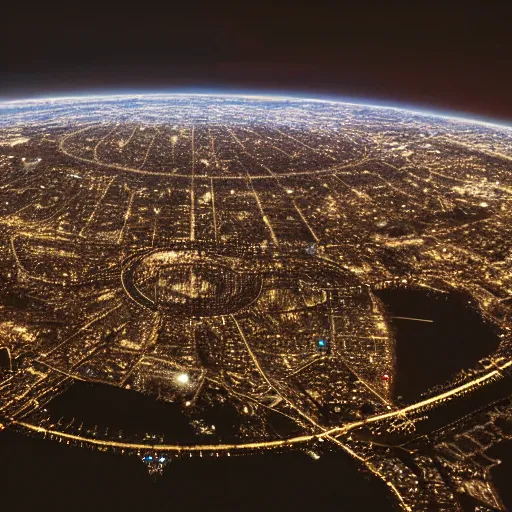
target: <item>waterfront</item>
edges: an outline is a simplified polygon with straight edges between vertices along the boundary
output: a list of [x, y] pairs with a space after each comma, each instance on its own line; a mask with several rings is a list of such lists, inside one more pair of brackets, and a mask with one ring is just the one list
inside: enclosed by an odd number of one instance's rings
[[3, 463], [8, 470], [1, 486], [3, 504], [21, 510], [39, 507], [43, 504], [51, 504], [52, 510], [67, 510], [71, 507], [93, 510], [120, 509], [126, 506], [129, 510], [159, 508], [169, 509], [184, 508], [192, 510], [202, 507], [208, 510], [276, 510], [280, 509], [309, 510], [318, 507], [327, 511], [345, 509], [352, 511], [378, 510], [383, 512], [394, 511], [387, 486], [377, 479], [364, 476], [358, 469], [359, 464], [343, 453], [329, 453], [315, 461], [303, 453], [266, 454], [248, 457], [205, 457], [199, 461], [198, 457], [173, 460], [161, 477], [150, 477], [136, 456], [127, 457], [81, 449], [5, 431], [0, 434], [0, 446], [3, 456]]
[[[479, 313], [469, 305], [467, 296], [460, 294], [449, 294], [443, 295], [431, 291], [403, 289], [378, 290], [377, 294], [385, 304], [395, 336], [396, 344], [397, 373], [394, 388], [394, 396], [408, 403], [418, 400], [422, 394], [432, 387], [443, 383], [462, 370], [474, 367], [479, 360], [493, 353], [498, 347], [499, 339], [495, 328], [484, 321]], [[430, 321], [413, 321], [414, 317]]]

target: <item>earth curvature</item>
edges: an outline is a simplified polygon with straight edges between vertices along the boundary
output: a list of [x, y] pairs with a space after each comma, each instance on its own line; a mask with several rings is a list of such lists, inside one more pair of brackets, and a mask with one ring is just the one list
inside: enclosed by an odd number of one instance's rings
[[[302, 448], [315, 456], [326, 448], [345, 451], [389, 485], [398, 504], [407, 511], [421, 501], [444, 500], [449, 507], [458, 501], [449, 482], [457, 472], [449, 468], [439, 477], [442, 449], [406, 463], [377, 444], [413, 439], [428, 411], [469, 400], [481, 387], [495, 386], [496, 373], [507, 374], [512, 363], [512, 128], [391, 108], [301, 99], [200, 95], [129, 96], [23, 101], [0, 104], [0, 372], [0, 425], [85, 446], [139, 454], [152, 472], [162, 470], [168, 457], [202, 453], [230, 454]], [[378, 291], [385, 289], [415, 290], [433, 294], [462, 296], [500, 338], [483, 359], [405, 405], [393, 390], [401, 362], [396, 357], [395, 327]], [[80, 386], [95, 393], [115, 393], [109, 420], [80, 418], [79, 405], [61, 420], [51, 406]], [[176, 418], [164, 425], [142, 424], [137, 430], [115, 419], [115, 404], [138, 393]], [[475, 484], [464, 491], [494, 506], [491, 497]], [[492, 486], [487, 473], [480, 474], [481, 486]]]

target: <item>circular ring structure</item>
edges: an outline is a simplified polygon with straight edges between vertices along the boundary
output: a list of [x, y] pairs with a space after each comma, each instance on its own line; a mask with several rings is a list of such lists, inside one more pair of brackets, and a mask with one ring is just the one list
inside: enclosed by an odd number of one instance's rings
[[172, 315], [183, 315], [193, 317], [205, 317], [232, 314], [248, 306], [257, 299], [261, 291], [262, 281], [260, 276], [253, 272], [242, 272], [235, 269], [240, 262], [239, 258], [229, 258], [229, 262], [218, 257], [196, 250], [185, 251], [158, 250], [133, 256], [123, 265], [122, 278], [123, 287], [130, 298], [143, 307], [156, 311], [164, 311]]

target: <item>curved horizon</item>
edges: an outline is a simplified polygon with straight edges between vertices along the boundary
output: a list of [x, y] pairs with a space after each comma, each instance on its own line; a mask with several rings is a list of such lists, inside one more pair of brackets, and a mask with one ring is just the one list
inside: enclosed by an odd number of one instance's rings
[[36, 103], [66, 101], [82, 101], [121, 98], [144, 97], [161, 97], [194, 96], [245, 98], [272, 101], [300, 101], [341, 104], [404, 111], [414, 114], [447, 119], [455, 121], [492, 126], [501, 128], [512, 129], [512, 120], [503, 120], [481, 115], [471, 112], [430, 107], [422, 103], [399, 102], [374, 98], [351, 96], [342, 96], [326, 94], [291, 93], [287, 94], [280, 91], [264, 90], [188, 88], [189, 89], [163, 90], [98, 90], [90, 93], [65, 94], [55, 96], [45, 95], [22, 98], [0, 98], [0, 106], [24, 103]]

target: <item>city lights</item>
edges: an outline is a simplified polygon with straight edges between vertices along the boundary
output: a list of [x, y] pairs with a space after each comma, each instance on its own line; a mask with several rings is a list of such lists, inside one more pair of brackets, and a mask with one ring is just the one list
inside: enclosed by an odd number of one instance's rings
[[[499, 127], [387, 108], [293, 99], [177, 95], [57, 100], [0, 106], [0, 238], [0, 430], [12, 428], [66, 444], [135, 456], [151, 474], [161, 474], [181, 456], [202, 462], [224, 456], [300, 450], [322, 465], [327, 452], [338, 449], [356, 461], [357, 467], [383, 481], [402, 510], [429, 510], [435, 504], [456, 511], [459, 488], [490, 509], [500, 509], [491, 481], [492, 445], [507, 438], [512, 409], [502, 398], [510, 395], [512, 356], [510, 301], [512, 293], [512, 130]], [[417, 368], [401, 358], [397, 324], [424, 329], [417, 337], [408, 334], [407, 342], [428, 348], [422, 333], [440, 324], [435, 311], [417, 311], [393, 312], [382, 295], [405, 291], [424, 297], [462, 297], [464, 306], [496, 333], [496, 346], [486, 353], [481, 339], [473, 362], [466, 346], [456, 344], [462, 325], [451, 308], [448, 335], [456, 341], [436, 358], [456, 357], [471, 363], [410, 396], [396, 389], [405, 371]], [[62, 415], [53, 400], [76, 390], [90, 390], [91, 421], [79, 401], [69, 400]], [[99, 406], [98, 396], [120, 413], [117, 423]], [[124, 426], [140, 409], [140, 421]]]

